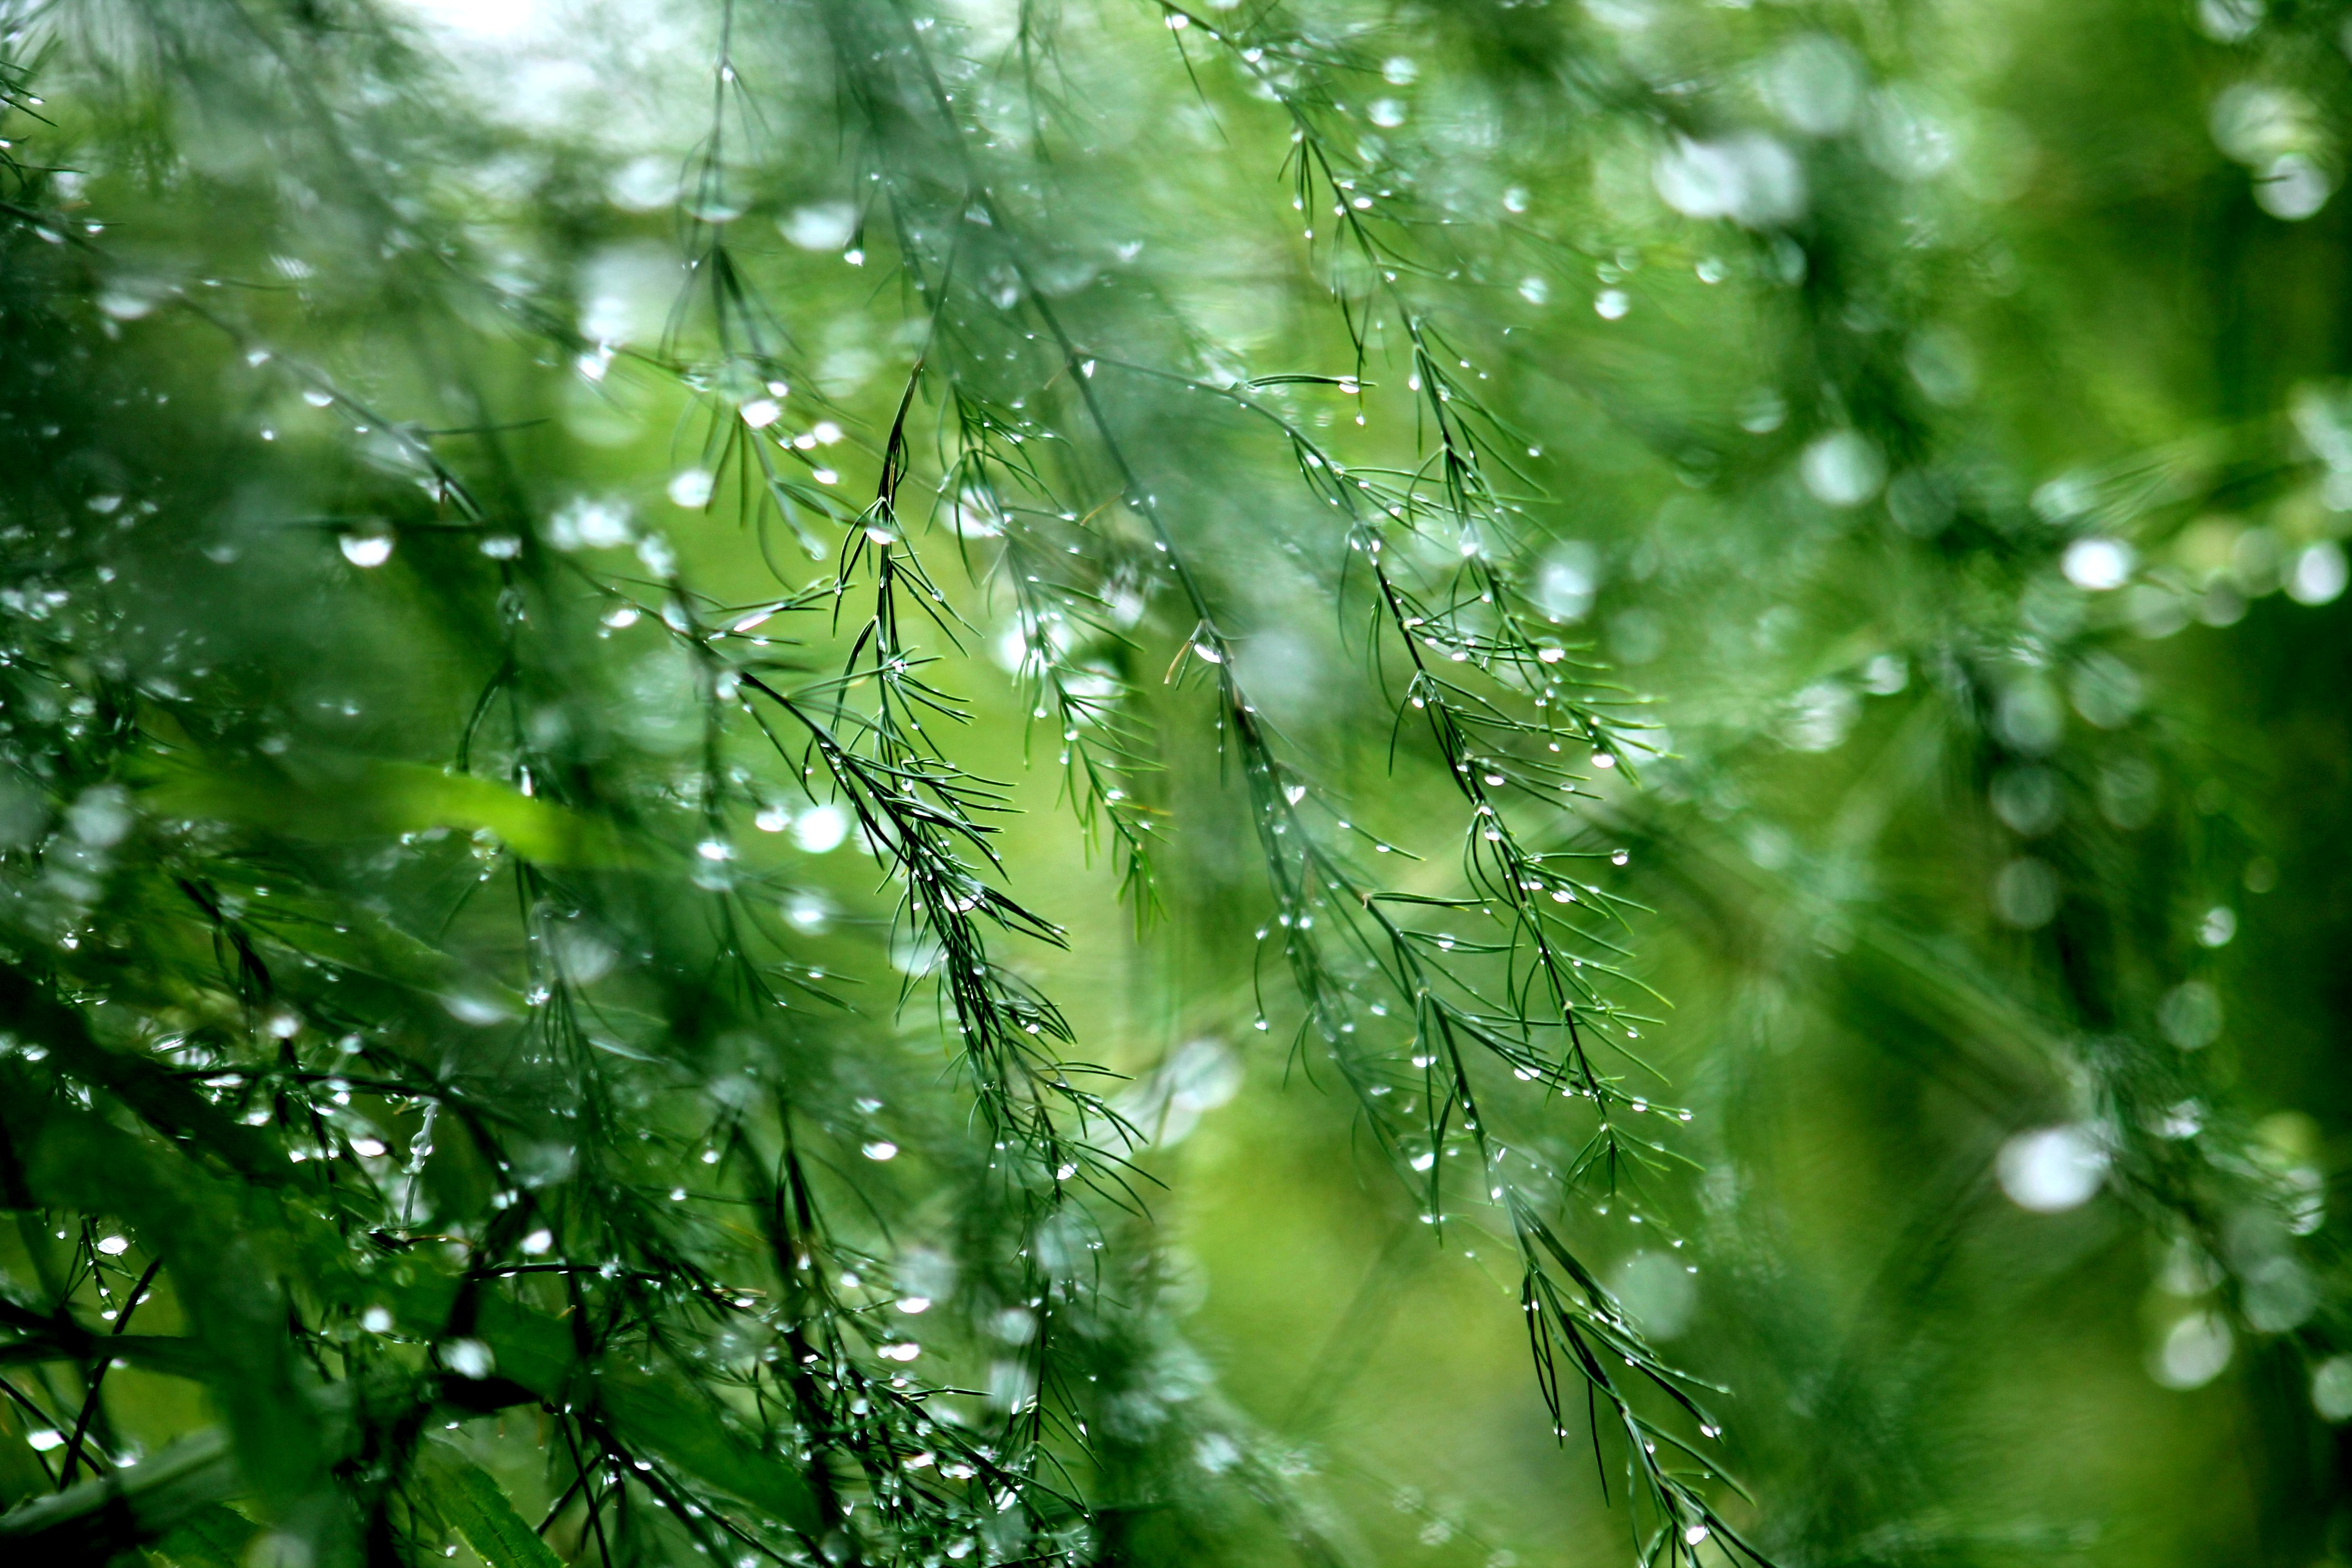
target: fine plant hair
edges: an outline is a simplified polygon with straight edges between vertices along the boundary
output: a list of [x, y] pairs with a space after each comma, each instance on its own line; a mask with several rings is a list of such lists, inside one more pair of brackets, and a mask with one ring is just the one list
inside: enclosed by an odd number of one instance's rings
[[[441, 773], [352, 783], [415, 795], [403, 841], [463, 890], [428, 935], [357, 893], [383, 872], [331, 864], [254, 805], [299, 784], [238, 741], [232, 700], [118, 675], [87, 746], [67, 621], [33, 633], [12, 668], [51, 687], [59, 734], [35, 773], [109, 851], [129, 835], [133, 796], [114, 781], [139, 768], [207, 775], [108, 884], [110, 939], [65, 911], [54, 952], [10, 972], [26, 1085], [99, 1081], [163, 1139], [142, 1160], [221, 1162], [220, 1217], [174, 1226], [124, 1195], [40, 1186], [44, 1144], [100, 1137], [99, 1125], [53, 1116], [17, 1135], [42, 1209], [123, 1214], [154, 1248], [174, 1229], [230, 1258], [251, 1226], [313, 1257], [292, 1296], [220, 1266], [218, 1289], [283, 1302], [294, 1337], [250, 1347], [230, 1444], [140, 1467], [139, 1479], [210, 1466], [152, 1518], [93, 1518], [119, 1485], [71, 1490], [77, 1467], [109, 1468], [95, 1373], [58, 1479], [67, 1499], [25, 1527], [200, 1552], [244, 1528], [220, 1496], [240, 1479], [277, 1529], [323, 1551], [409, 1552], [451, 1527], [493, 1555], [516, 1521], [478, 1470], [425, 1435], [432, 1412], [540, 1405], [568, 1479], [553, 1508], [597, 1553], [667, 1531], [712, 1552], [895, 1556], [975, 1540], [1084, 1557], [1102, 1527], [1092, 1472], [1121, 1464], [1088, 1429], [1072, 1324], [1151, 1278], [1114, 1289], [1088, 1258], [1149, 1214], [1135, 1144], [1055, 1005], [991, 950], [1060, 933], [993, 881], [1003, 789], [954, 761], [959, 706], [925, 646], [971, 634], [908, 527], [910, 482], [979, 584], [1011, 583], [1035, 715], [1059, 731], [1066, 794], [1084, 830], [1107, 829], [1139, 919], [1149, 919], [1155, 826], [1135, 789], [1157, 738], [1128, 713], [1126, 682], [1063, 657], [1069, 642], [1118, 633], [1113, 598], [1165, 589], [1180, 606], [1174, 670], [1209, 689], [1209, 733], [1244, 780], [1269, 872], [1277, 966], [1295, 990], [1296, 1053], [1333, 1062], [1436, 1226], [1447, 1222], [1440, 1153], [1465, 1136], [1518, 1254], [1542, 1392], [1562, 1429], [1577, 1383], [1621, 1430], [1648, 1560], [1737, 1536], [1671, 1459], [1693, 1440], [1643, 1411], [1617, 1361], [1701, 1424], [1689, 1382], [1650, 1353], [1549, 1215], [1567, 1182], [1610, 1193], [1662, 1152], [1622, 1123], [1651, 1105], [1622, 1080], [1633, 1017], [1612, 997], [1613, 896], [1574, 873], [1606, 851], [1528, 847], [1503, 803], [1574, 794], [1584, 760], [1632, 769], [1640, 734], [1517, 592], [1512, 563], [1526, 548], [1501, 428], [1404, 275], [1433, 267], [1349, 205], [1349, 193], [1395, 174], [1333, 150], [1328, 85], [1363, 63], [1264, 14], [1240, 37], [1200, 26], [1262, 83], [1282, 74], [1298, 204], [1333, 202], [1349, 259], [1381, 272], [1378, 289], [1334, 285], [1355, 363], [1340, 374], [1234, 379], [1184, 341], [1059, 302], [1034, 280], [1051, 258], [980, 156], [923, 31], [887, 5], [830, 5], [756, 24], [818, 28], [830, 47], [856, 171], [872, 179], [858, 237], [920, 328], [867, 504], [842, 500], [772, 421], [797, 380], [790, 317], [730, 242], [759, 92], [739, 53], [755, 21], [722, 9], [712, 127], [683, 184], [689, 288], [661, 345], [629, 361], [698, 394], [707, 500], [833, 561], [829, 577], [784, 567], [766, 601], [707, 591], [653, 538], [621, 574], [593, 574], [510, 520], [492, 405], [459, 383], [474, 426], [433, 430], [283, 348], [257, 313], [157, 279], [158, 309], [341, 421], [404, 486], [346, 472], [363, 503], [299, 522], [356, 561], [438, 552], [417, 616], [479, 675]], [[1464, 800], [1463, 895], [1391, 891], [1362, 862], [1396, 847], [1349, 824], [1255, 706], [1240, 673], [1239, 631], [1106, 382], [1154, 380], [1281, 440], [1323, 506], [1341, 599], [1368, 616], [1367, 668]], [[980, 1142], [865, 1142], [969, 1188], [957, 1302], [1007, 1343], [980, 1428], [940, 1421], [887, 1314], [929, 1287], [892, 1278], [890, 1208], [827, 1152], [857, 1138], [823, 973], [794, 960], [769, 879], [734, 865], [733, 838], [777, 801], [734, 760], [747, 742], [771, 750], [809, 800], [841, 806], [899, 891], [893, 942], [920, 954], [898, 1008], [937, 998]], [[698, 830], [657, 826], [643, 782], [599, 767], [586, 627], [659, 626], [700, 698], [699, 766], [676, 785]], [[202, 52], [257, 20], [278, 61], [369, 70], [399, 47], [355, 13], [347, 37], [225, 9], [140, 38], [165, 92], [177, 71], [214, 102], [273, 68]], [[1401, 359], [1426, 443], [1409, 467], [1352, 467], [1269, 395], [1306, 384], [1362, 403], [1380, 359]], [[569, 332], [426, 227], [383, 248], [426, 253], [434, 310], [491, 310], [606, 370], [611, 349]], [[1591, 1141], [1561, 1169], [1498, 1138], [1481, 1063], [1587, 1107]], [[85, 1219], [50, 1288], [137, 1306], [169, 1251], [131, 1278]], [[34, 353], [72, 353], [73, 317], [29, 299], [17, 321]], [[335, 192], [355, 223], [389, 237], [398, 199], [361, 176]], [[438, 1009], [499, 1041], [450, 1056], [432, 993], [453, 963], [472, 977]], [[47, 245], [41, 173], [20, 167], [19, 245]], [[320, 116], [334, 163], [383, 133]], [[445, 1149], [472, 1192], [431, 1193], [427, 1163]], [[55, 263], [103, 276], [103, 249], [80, 235]], [[1495, 924], [1491, 940], [1422, 929], [1446, 911]], [[294, 1390], [300, 1362], [343, 1392], [324, 1402]], [[103, 1001], [113, 1039], [77, 1008]], [[598, 979], [634, 973], [626, 1004]]]

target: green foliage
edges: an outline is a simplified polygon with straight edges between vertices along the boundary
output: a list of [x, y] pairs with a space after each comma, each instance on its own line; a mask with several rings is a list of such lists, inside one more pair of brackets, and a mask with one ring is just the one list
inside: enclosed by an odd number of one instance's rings
[[[0, 3], [0, 1538], [26, 1561], [269, 1564], [1388, 1561], [2192, 1561], [2259, 1523], [2263, 1562], [2344, 1550], [2326, 1425], [2352, 1414], [2332, 1165], [2348, 731], [2336, 690], [2352, 468], [2336, 128], [2352, 70], [2325, 8], [1729, 6], [1656, 3], [904, 5], [889, 0], [385, 9], [351, 0]], [[2253, 1435], [2228, 1496], [2195, 1488], [2231, 1423]]]
[[554, 1554], [517, 1513], [495, 1480], [479, 1468], [457, 1455], [445, 1453], [426, 1461], [428, 1468], [437, 1471], [436, 1491], [459, 1531], [486, 1562], [497, 1568], [541, 1568], [558, 1562]]

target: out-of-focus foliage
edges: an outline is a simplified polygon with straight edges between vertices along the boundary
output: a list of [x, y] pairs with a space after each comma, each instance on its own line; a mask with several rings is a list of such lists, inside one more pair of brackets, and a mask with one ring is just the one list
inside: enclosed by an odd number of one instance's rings
[[2314, 1563], [2352, 1553], [2333, 1423], [2352, 1417], [2352, 1295], [2332, 1193], [2352, 1100], [2332, 1054], [2347, 1009], [2346, 518], [2352, 510], [2345, 15], [2261, 0], [1954, 7], [1682, 3], [641, 0], [0, 0], [0, 1539], [15, 1562], [313, 1565], [761, 1563]]

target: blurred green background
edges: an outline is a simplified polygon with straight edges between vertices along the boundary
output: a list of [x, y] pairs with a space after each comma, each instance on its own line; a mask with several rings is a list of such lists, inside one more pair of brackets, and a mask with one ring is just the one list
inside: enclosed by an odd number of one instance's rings
[[[117, 798], [143, 819], [231, 825], [194, 849], [296, 890], [320, 922], [380, 920], [504, 1008], [524, 984], [507, 852], [667, 879], [641, 905], [656, 928], [692, 909], [724, 840], [760, 938], [850, 1005], [792, 1040], [895, 1109], [824, 1113], [847, 1144], [955, 1142], [927, 942], [838, 805], [740, 726], [706, 729], [709, 676], [660, 625], [659, 582], [689, 582], [719, 620], [809, 593], [760, 633], [796, 679], [839, 668], [866, 613], [827, 587], [910, 407], [900, 510], [942, 620], [905, 623], [967, 715], [941, 738], [970, 772], [1009, 782], [996, 882], [1069, 935], [992, 951], [1065, 1014], [1146, 1141], [1147, 1225], [1111, 1249], [1164, 1250], [1164, 1326], [1136, 1353], [1159, 1405], [1214, 1410], [1172, 1473], [1217, 1485], [1244, 1447], [1348, 1561], [1488, 1567], [1618, 1562], [1637, 1551], [1621, 1454], [1555, 1436], [1529, 1371], [1517, 1253], [1474, 1173], [1435, 1226], [1311, 1029], [1264, 928], [1276, 908], [1230, 729], [1190, 652], [1202, 617], [1152, 571], [1139, 490], [1166, 520], [1228, 634], [1234, 671], [1325, 818], [1359, 824], [1402, 854], [1379, 868], [1411, 891], [1458, 894], [1465, 816], [1445, 759], [1399, 721], [1392, 653], [1290, 444], [1221, 392], [1243, 389], [1353, 469], [1412, 470], [1431, 427], [1401, 321], [1416, 315], [1488, 414], [1515, 531], [1491, 547], [1552, 634], [1643, 700], [1631, 767], [1592, 772], [1588, 797], [1511, 813], [1530, 842], [1625, 853], [1624, 970], [1667, 1005], [1643, 1032], [1682, 1163], [1604, 1193], [1556, 1184], [1563, 1229], [1677, 1365], [1726, 1390], [1723, 1516], [1781, 1563], [2159, 1565], [2352, 1561], [2339, 1421], [2352, 1415], [2352, 1293], [2336, 1208], [2351, 1082], [2351, 11], [2297, 0], [2063, 5], [1454, 0], [1442, 5], [0, 4], [44, 102], [6, 131], [28, 172], [0, 289], [61, 299], [56, 332], [0, 363], [9, 391], [9, 617], [21, 668], [55, 626], [38, 595], [74, 583], [84, 658], [158, 711], [164, 761], [81, 775], [104, 725], [17, 692], [1, 810], [13, 950], [110, 926], [147, 969]], [[958, 436], [924, 374], [952, 361], [1088, 506], [1093, 626], [1018, 604], [1018, 530], [961, 486]], [[1114, 843], [1071, 823], [1062, 738], [1034, 712], [1034, 649], [1099, 683], [1142, 738], [1120, 775], [1155, 844], [1156, 911], [1123, 901]], [[1283, 1510], [1212, 1510], [1124, 1549], [1139, 1559], [1270, 1561]], [[210, 1409], [162, 1373], [115, 1375], [104, 1408], [121, 1440], [155, 1447]], [[542, 751], [633, 849], [438, 771], [527, 783]], [[484, 1463], [542, 1506], [551, 1441], [480, 1418]], [[877, 91], [842, 61], [930, 49], [940, 99]], [[1582, 1137], [1539, 1090], [1510, 1102], [1557, 1174]], [[1363, 195], [1385, 252], [1312, 235], [1325, 200]], [[954, 1226], [947, 1186], [877, 1198], [908, 1232]], [[1, 1415], [0, 1482], [46, 1489], [24, 1439], [42, 1428]], [[1059, 363], [1018, 300], [1048, 300], [1088, 368]], [[803, 492], [795, 521], [761, 494], [752, 447]], [[59, 1268], [30, 1224], [0, 1269]], [[690, 1140], [719, 1067], [661, 1124]]]

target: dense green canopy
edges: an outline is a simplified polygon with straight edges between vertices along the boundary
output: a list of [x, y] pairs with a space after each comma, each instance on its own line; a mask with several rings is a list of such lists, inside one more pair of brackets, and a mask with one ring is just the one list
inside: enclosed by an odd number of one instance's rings
[[2352, 378], [2349, 16], [2314, 0], [1933, 6], [1906, 0], [0, 0], [0, 1552], [15, 1562], [274, 1568], [689, 1563], [2175, 1564], [2352, 1560], [2336, 1423], [2352, 1417], [2352, 1294], [2333, 1196], [2348, 1131], [2352, 777]]

